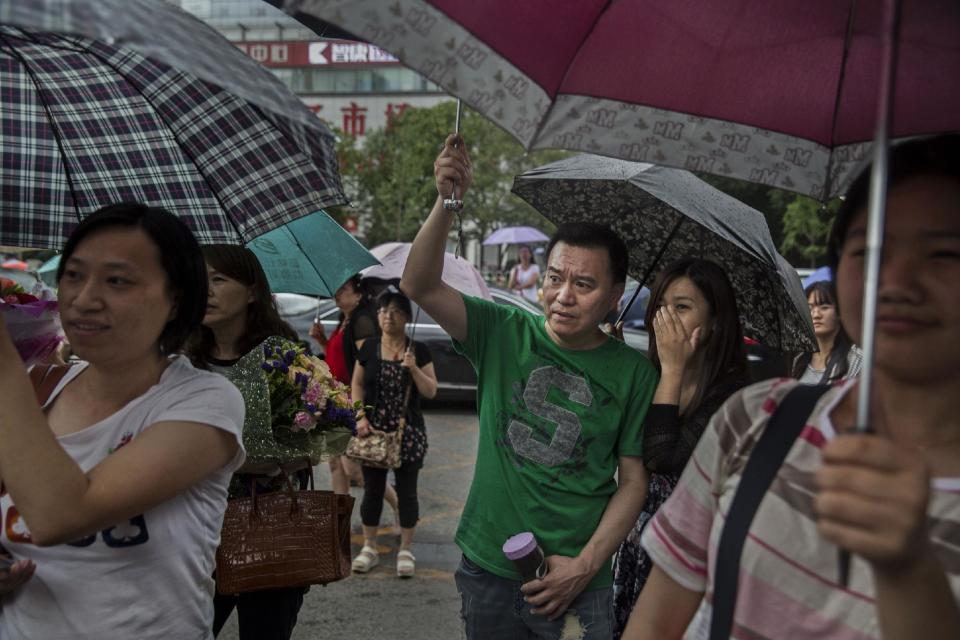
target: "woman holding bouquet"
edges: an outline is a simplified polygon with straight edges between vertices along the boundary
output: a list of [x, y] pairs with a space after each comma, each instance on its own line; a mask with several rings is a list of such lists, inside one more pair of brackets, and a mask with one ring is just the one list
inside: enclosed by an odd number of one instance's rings
[[[438, 385], [430, 352], [426, 345], [407, 339], [405, 328], [411, 317], [411, 303], [402, 293], [388, 290], [379, 297], [377, 317], [382, 336], [366, 340], [358, 355], [352, 382], [353, 399], [368, 407], [357, 423], [357, 435], [361, 438], [368, 436], [373, 429], [389, 432], [397, 430], [402, 418], [406, 421], [401, 443], [401, 466], [394, 470], [401, 528], [401, 540], [396, 569], [398, 576], [408, 578], [415, 574], [415, 559], [410, 549], [419, 515], [417, 492], [417, 479], [427, 448], [425, 425], [420, 408], [420, 397], [434, 398]], [[376, 541], [387, 479], [387, 469], [363, 466], [364, 493], [361, 505], [364, 545], [352, 565], [354, 572], [367, 572], [379, 563]]]
[[[334, 292], [334, 301], [340, 312], [337, 326], [328, 338], [317, 318], [311, 327], [310, 336], [324, 348], [325, 359], [335, 377], [346, 385], [350, 385], [358, 353], [365, 340], [378, 335], [378, 327], [373, 306], [359, 274], [354, 274]], [[356, 462], [344, 456], [334, 456], [328, 460], [334, 492], [348, 495], [351, 484], [362, 487], [363, 482], [359, 467]], [[386, 498], [396, 513], [396, 493], [388, 486]]]
[[[264, 362], [264, 347], [278, 347], [283, 351], [294, 348], [298, 339], [295, 331], [280, 318], [271, 294], [266, 276], [255, 254], [245, 247], [222, 244], [202, 247], [209, 283], [209, 295], [201, 329], [190, 343], [189, 352], [196, 365], [222, 374], [235, 383], [244, 395], [247, 419], [244, 424], [243, 439], [248, 461], [236, 472], [230, 487], [230, 498], [249, 495], [250, 483], [256, 483], [258, 493], [277, 491], [284, 487], [280, 466], [288, 473], [299, 472], [300, 488], [304, 488], [307, 470], [318, 454], [275, 428], [275, 417], [271, 412], [270, 386], [261, 367]], [[213, 631], [216, 636], [234, 609], [238, 611], [240, 640], [286, 640], [292, 634], [306, 588], [288, 588], [257, 591], [235, 595], [216, 595]]]
[[57, 639], [146, 638], [208, 638], [213, 615], [211, 573], [231, 475], [245, 460], [239, 437], [244, 412], [239, 391], [225, 379], [194, 368], [186, 358], [175, 355], [203, 318], [207, 287], [201, 250], [188, 228], [168, 211], [137, 204], [121, 204], [100, 209], [79, 223], [64, 246], [58, 273], [60, 314], [66, 337], [81, 363], [59, 368], [36, 367], [31, 374], [40, 382], [36, 395], [0, 312], [0, 384], [5, 400], [0, 406], [0, 543], [16, 562], [9, 572], [0, 569], [0, 637]]

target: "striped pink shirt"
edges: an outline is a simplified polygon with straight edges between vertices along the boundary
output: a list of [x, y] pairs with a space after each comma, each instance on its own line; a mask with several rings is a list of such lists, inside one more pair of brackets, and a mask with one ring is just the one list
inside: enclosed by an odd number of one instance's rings
[[[850, 380], [830, 390], [821, 399], [758, 509], [743, 550], [733, 637], [742, 640], [785, 638], [793, 640], [862, 640], [880, 638], [871, 573], [865, 561], [854, 556], [847, 589], [837, 584], [837, 548], [818, 536], [813, 510], [814, 472], [822, 464], [821, 449], [836, 434], [828, 415], [853, 384]], [[793, 385], [793, 380], [775, 380], [752, 385], [731, 397], [712, 419], [669, 501], [659, 510], [641, 541], [656, 565], [687, 589], [706, 593], [684, 639], [697, 640], [708, 638], [714, 561], [721, 530], [749, 454], [780, 400]], [[960, 603], [960, 479], [935, 479], [928, 511], [931, 543], [945, 569], [957, 599]]]

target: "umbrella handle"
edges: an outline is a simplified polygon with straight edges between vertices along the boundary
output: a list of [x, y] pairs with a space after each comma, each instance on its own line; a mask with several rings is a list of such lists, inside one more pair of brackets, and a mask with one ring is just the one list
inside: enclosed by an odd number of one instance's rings
[[[443, 208], [446, 210], [458, 212], [463, 209], [463, 201], [457, 198], [456, 191], [456, 185], [454, 185], [451, 196], [452, 197], [443, 199]], [[459, 135], [462, 110], [462, 104], [460, 99], [458, 97], [456, 105], [456, 112], [454, 133]]]
[[643, 277], [642, 280], [638, 281], [638, 286], [630, 300], [618, 317], [617, 323], [621, 322], [626, 314], [632, 306], [637, 298], [642, 288], [652, 274], [655, 267], [659, 263], [683, 222], [682, 217], [678, 217], [677, 222], [675, 223], [668, 236], [661, 246], [660, 250], [657, 255], [651, 263]]
[[636, 288], [634, 293], [619, 315], [614, 325], [615, 326], [621, 323], [623, 319], [632, 306], [636, 300], [642, 288], [642, 283]]

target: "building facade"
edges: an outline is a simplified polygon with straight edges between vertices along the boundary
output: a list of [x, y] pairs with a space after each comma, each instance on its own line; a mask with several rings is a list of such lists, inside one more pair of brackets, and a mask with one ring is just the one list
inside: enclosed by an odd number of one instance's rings
[[378, 47], [361, 42], [323, 39], [280, 10], [261, 0], [168, 0], [201, 19], [238, 47], [270, 70], [304, 101], [306, 105], [331, 126], [355, 136], [361, 144], [367, 133], [388, 125], [391, 119], [410, 107], [429, 107], [451, 99], [440, 88], [404, 66], [394, 57]]

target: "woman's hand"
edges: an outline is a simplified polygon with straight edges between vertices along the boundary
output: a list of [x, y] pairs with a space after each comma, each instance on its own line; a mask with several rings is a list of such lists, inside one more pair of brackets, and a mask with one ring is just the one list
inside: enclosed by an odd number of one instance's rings
[[816, 482], [819, 490], [814, 502], [820, 533], [831, 542], [868, 560], [877, 572], [892, 574], [908, 569], [925, 558], [929, 552], [925, 524], [930, 488], [930, 476], [926, 463], [919, 454], [899, 447], [889, 439], [873, 435], [845, 435], [834, 439], [823, 448], [824, 465], [816, 474]]
[[623, 320], [614, 324], [610, 323], [604, 323], [601, 328], [607, 334], [624, 342], [623, 325]]
[[401, 362], [401, 366], [407, 369], [412, 373], [418, 371], [418, 367], [416, 363], [416, 359], [412, 349], [407, 349], [404, 354], [403, 358]]
[[[29, 560], [17, 560], [8, 570], [0, 569], [0, 598], [13, 592], [32, 578], [36, 568], [35, 562]], [[0, 557], [11, 558], [5, 554], [0, 554]]]
[[653, 326], [659, 360], [663, 371], [682, 372], [685, 368], [696, 351], [701, 333], [701, 327], [696, 327], [691, 333], [687, 332], [676, 311], [667, 306], [662, 306], [657, 311], [653, 320]]
[[327, 339], [322, 324], [316, 322], [311, 325], [309, 332], [310, 337], [317, 341], [321, 346], [326, 345]]
[[357, 422], [356, 427], [357, 433], [357, 437], [364, 438], [372, 434], [373, 428], [366, 416], [362, 416]]
[[435, 181], [439, 195], [443, 198], [451, 198], [462, 199], [472, 183], [472, 165], [466, 150], [463, 137], [458, 134], [450, 134], [446, 139], [443, 147], [435, 162]]

